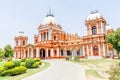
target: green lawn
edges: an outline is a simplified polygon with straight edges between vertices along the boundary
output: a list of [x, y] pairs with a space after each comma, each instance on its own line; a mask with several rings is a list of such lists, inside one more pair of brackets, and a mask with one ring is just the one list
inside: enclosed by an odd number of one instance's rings
[[99, 78], [104, 78], [95, 70], [89, 69], [85, 71], [86, 75], [89, 76], [89, 75]]
[[3, 62], [0, 62], [0, 68], [5, 62], [6, 61], [1, 61]]
[[83, 59], [85, 60], [80, 60], [80, 62], [78, 62], [79, 64], [83, 66], [86, 70], [86, 75], [89, 76], [93, 76], [99, 78], [104, 78], [102, 77], [107, 78], [103, 75], [105, 74], [101, 75], [98, 73], [103, 73], [107, 74], [106, 71], [110, 69], [110, 66], [116, 64], [120, 62], [119, 58], [118, 60], [116, 59], [117, 60], [113, 59]]
[[40, 72], [49, 67], [50, 65], [51, 64], [47, 62], [43, 62], [45, 65], [41, 67], [33, 69], [27, 69], [27, 72], [26, 73], [15, 76], [10, 76], [0, 77], [0, 80], [19, 80], [26, 77], [34, 74], [38, 72]]

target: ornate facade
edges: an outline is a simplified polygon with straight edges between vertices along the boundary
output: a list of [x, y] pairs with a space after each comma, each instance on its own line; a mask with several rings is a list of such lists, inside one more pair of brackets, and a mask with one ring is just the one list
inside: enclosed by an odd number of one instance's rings
[[[22, 32], [21, 32], [16, 36], [15, 37], [15, 45], [14, 50], [15, 54], [14, 57], [17, 58], [33, 58], [38, 57], [47, 59], [50, 58], [64, 58], [67, 56], [79, 56], [83, 58], [86, 56], [110, 56], [110, 53], [108, 53], [110, 49], [108, 48], [108, 44], [105, 43], [105, 37], [108, 33], [112, 32], [113, 29], [108, 26], [107, 25], [106, 21], [102, 15], [97, 11], [92, 11], [90, 15], [89, 15], [85, 21], [85, 24], [87, 28], [87, 35], [82, 37], [81, 37], [77, 34], [72, 34], [64, 32], [61, 25], [57, 23], [56, 19], [55, 19], [53, 14], [49, 13], [44, 20], [40, 25], [38, 28], [38, 34], [36, 35], [34, 35], [34, 44], [28, 44], [28, 37]], [[110, 50], [114, 51], [113, 49]]]

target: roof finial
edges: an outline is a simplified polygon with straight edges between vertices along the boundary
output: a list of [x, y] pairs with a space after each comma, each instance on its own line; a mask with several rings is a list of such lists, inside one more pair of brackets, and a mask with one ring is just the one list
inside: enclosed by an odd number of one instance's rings
[[54, 16], [51, 12], [51, 8], [49, 4], [49, 12], [46, 17], [50, 16], [54, 17]]

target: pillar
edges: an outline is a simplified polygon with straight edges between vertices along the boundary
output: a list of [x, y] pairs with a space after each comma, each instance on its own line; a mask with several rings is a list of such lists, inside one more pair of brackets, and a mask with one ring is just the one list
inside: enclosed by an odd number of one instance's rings
[[87, 44], [87, 54], [89, 57], [89, 49]]
[[39, 54], [39, 48], [36, 48], [36, 57], [40, 57]]
[[50, 51], [52, 51], [50, 53], [52, 58], [54, 55], [53, 49], [52, 47]]
[[105, 52], [105, 46], [103, 42], [103, 55], [105, 56], [106, 55]]
[[48, 57], [48, 49], [47, 47], [45, 54], [46, 56], [44, 57]]
[[98, 44], [99, 54], [97, 55], [101, 56], [101, 50], [100, 43]]
[[91, 43], [91, 56], [93, 56], [93, 47]]
[[57, 48], [57, 56], [60, 56], [59, 48]]
[[83, 44], [83, 56], [85, 56], [85, 49]]

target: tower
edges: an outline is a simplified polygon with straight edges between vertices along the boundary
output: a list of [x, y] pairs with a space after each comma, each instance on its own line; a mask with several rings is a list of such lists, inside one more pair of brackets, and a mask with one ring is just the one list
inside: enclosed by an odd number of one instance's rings
[[14, 50], [15, 54], [14, 57], [17, 58], [23, 58], [25, 51], [26, 50], [24, 50], [27, 44], [28, 38], [29, 37], [25, 36], [24, 32], [18, 32], [20, 33], [16, 36], [15, 37], [15, 45]]
[[106, 23], [106, 21], [100, 13], [96, 10], [92, 11], [91, 12], [91, 13], [87, 18], [85, 21], [85, 24], [87, 28], [87, 35], [83, 37], [85, 38], [83, 38], [84, 44], [84, 49], [85, 55], [94, 56], [105, 56], [106, 54], [106, 48], [105, 39], [106, 29], [105, 31], [106, 27], [105, 29]]

